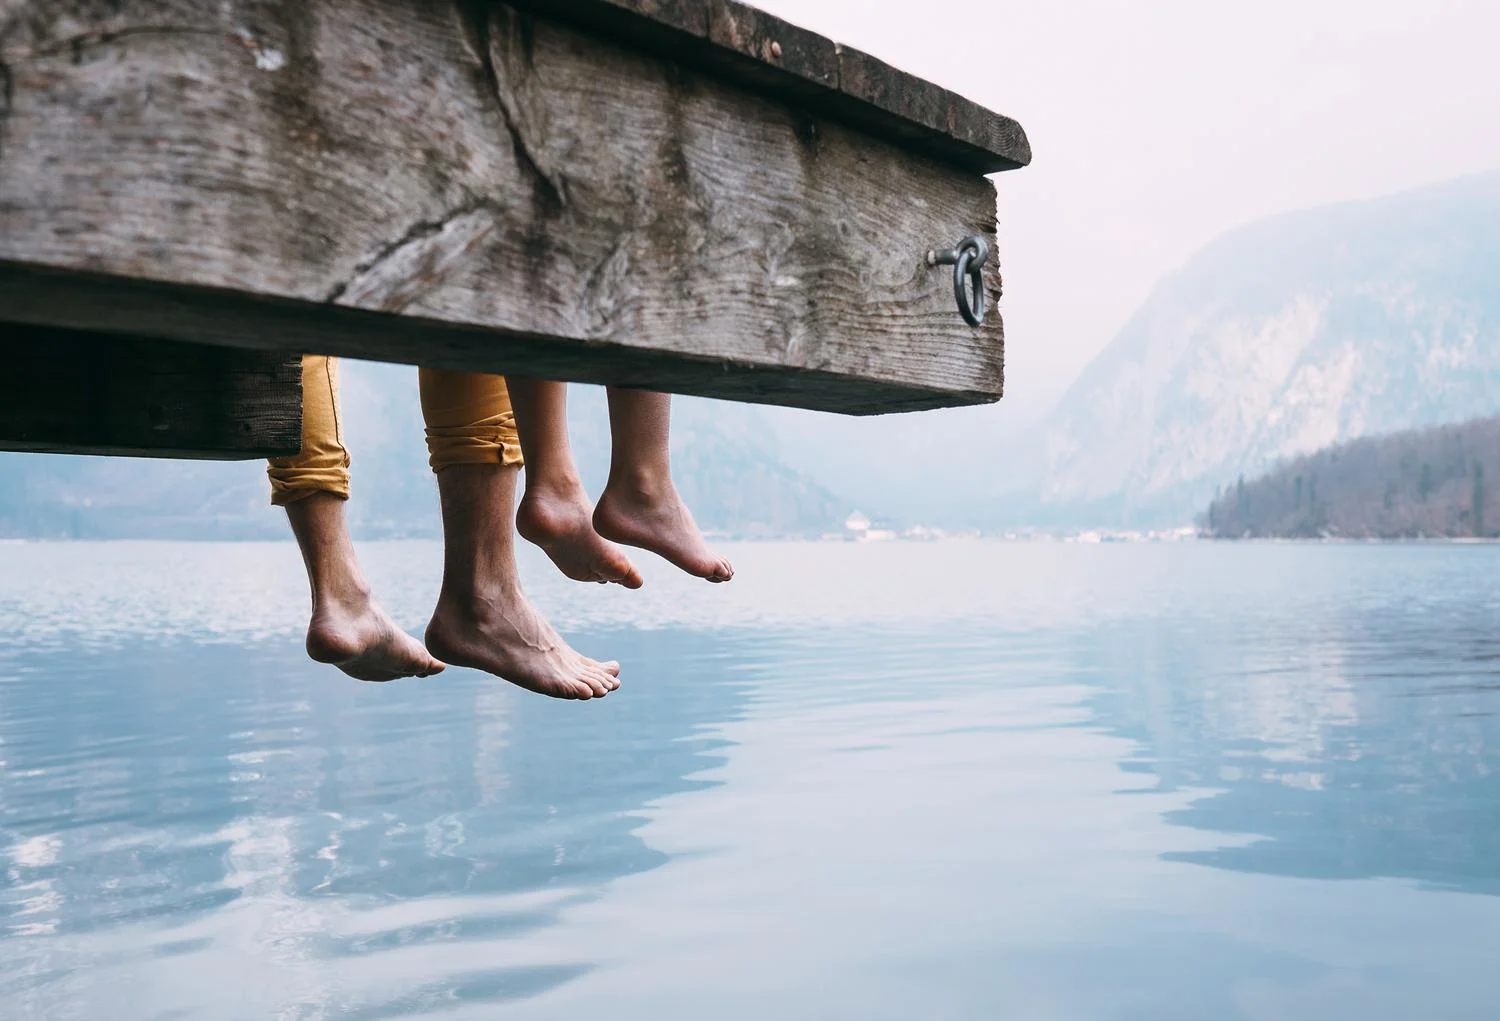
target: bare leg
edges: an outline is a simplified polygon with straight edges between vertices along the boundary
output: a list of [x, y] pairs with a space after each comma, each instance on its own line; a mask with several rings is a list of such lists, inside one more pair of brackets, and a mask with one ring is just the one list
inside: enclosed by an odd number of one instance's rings
[[686, 572], [713, 582], [727, 582], [733, 578], [733, 566], [709, 547], [672, 481], [669, 456], [670, 394], [610, 388], [609, 402], [613, 444], [609, 480], [592, 518], [597, 532], [610, 540], [653, 551]]
[[596, 533], [592, 521], [592, 506], [582, 484], [569, 442], [566, 415], [566, 383], [515, 377], [506, 378], [526, 463], [526, 488], [516, 515], [516, 527], [522, 536], [540, 547], [566, 576], [577, 581], [614, 582], [633, 589], [641, 587], [643, 579], [623, 551]]
[[525, 597], [516, 571], [510, 514], [514, 505], [517, 467], [481, 464], [457, 464], [437, 473], [445, 541], [443, 581], [440, 596], [425, 638], [430, 648], [451, 664], [483, 670], [537, 693], [564, 699], [587, 699], [603, 696], [619, 687], [618, 664], [597, 662], [573, 651]]
[[360, 569], [344, 518], [344, 500], [331, 494], [316, 493], [286, 506], [288, 518], [301, 550], [311, 586], [313, 610], [305, 647], [313, 660], [334, 665], [349, 675], [363, 681], [388, 681], [410, 676], [426, 677], [444, 670], [444, 664], [432, 657], [420, 643], [400, 629], [373, 600], [369, 586]]

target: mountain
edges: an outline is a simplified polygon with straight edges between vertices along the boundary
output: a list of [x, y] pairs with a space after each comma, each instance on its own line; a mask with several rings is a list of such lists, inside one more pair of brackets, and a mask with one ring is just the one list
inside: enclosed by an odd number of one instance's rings
[[[285, 535], [285, 522], [269, 506], [262, 462], [224, 463], [0, 453], [0, 537], [274, 538]], [[801, 535], [841, 530], [854, 504], [787, 464], [760, 408], [680, 397], [674, 403], [673, 459], [679, 486], [705, 530], [737, 536]], [[440, 534], [435, 489], [427, 464], [414, 368], [345, 361], [340, 378], [346, 435], [353, 460], [353, 498], [348, 509], [353, 530], [362, 537], [429, 536]], [[575, 449], [586, 482], [597, 495], [607, 473], [610, 444], [604, 393], [597, 388], [576, 386], [571, 390], [570, 421]]]
[[1329, 536], [1378, 539], [1492, 537], [1500, 533], [1500, 415], [1459, 424], [1364, 438], [1300, 457], [1253, 481], [1238, 481], [1210, 505], [1203, 522], [1217, 538], [1311, 538]]
[[1280, 216], [1225, 234], [1160, 283], [1136, 315], [1066, 394], [1040, 436], [1034, 462], [1019, 469], [1021, 513], [1036, 521], [1137, 526], [1186, 522], [1206, 505], [1217, 487], [1286, 459], [1360, 436], [1462, 420], [1500, 410], [1500, 172], [1397, 195]]

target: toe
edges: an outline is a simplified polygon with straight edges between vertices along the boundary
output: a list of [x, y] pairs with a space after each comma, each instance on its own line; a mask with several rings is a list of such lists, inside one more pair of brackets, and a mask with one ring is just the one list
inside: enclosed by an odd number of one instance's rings
[[634, 566], [630, 559], [620, 547], [600, 537], [601, 544], [600, 548], [599, 561], [601, 571], [608, 574], [612, 578], [620, 578], [634, 571]]
[[712, 583], [718, 583], [728, 580], [727, 575], [732, 574], [732, 570], [728, 569], [727, 562], [707, 554], [704, 559], [693, 560], [685, 565], [685, 569], [690, 573]]

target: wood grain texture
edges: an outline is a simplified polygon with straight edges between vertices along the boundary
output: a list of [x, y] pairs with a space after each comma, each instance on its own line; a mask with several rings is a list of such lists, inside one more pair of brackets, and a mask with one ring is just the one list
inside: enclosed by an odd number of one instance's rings
[[748, 83], [758, 90], [807, 107], [812, 112], [836, 118], [958, 166], [985, 174], [1028, 166], [1032, 157], [1029, 140], [1018, 122], [852, 48], [843, 46], [737, 0], [515, 0], [517, 6], [649, 49], [678, 61]]
[[0, 450], [234, 460], [295, 454], [300, 446], [302, 396], [299, 356], [3, 323], [0, 334]]
[[[1017, 122], [990, 114], [978, 104], [927, 81], [893, 71], [887, 64], [854, 48], [839, 47], [840, 88], [846, 95], [869, 104], [870, 108], [897, 115], [889, 129], [890, 136], [908, 146], [927, 146], [930, 132], [937, 131], [948, 145], [957, 147], [970, 146], [975, 153], [1006, 154], [1013, 162], [1008, 166], [986, 166], [986, 170], [1001, 170], [1030, 164], [1030, 146], [1023, 129]], [[855, 122], [870, 126], [872, 115], [855, 115]]]
[[[751, 67], [759, 66], [761, 72], [755, 79], [773, 90], [778, 79], [793, 76], [826, 90], [839, 90], [840, 84], [839, 47], [830, 40], [752, 7], [727, 0], [714, 0], [705, 4], [709, 10], [707, 38], [710, 43], [731, 53], [749, 58]], [[799, 95], [814, 94], [803, 89]]]
[[[994, 186], [974, 174], [694, 70], [498, 3], [411, 4], [400, 0], [117, 0], [11, 0], [0, 28], [0, 58], [10, 85], [0, 135], [0, 318], [292, 352], [307, 350], [414, 363], [605, 382], [862, 414], [996, 400], [1003, 388], [1003, 330], [997, 316], [981, 331], [965, 326], [953, 305], [950, 269], [925, 267], [925, 252], [973, 233], [995, 238]], [[992, 265], [987, 285], [998, 302], [1001, 280]]]

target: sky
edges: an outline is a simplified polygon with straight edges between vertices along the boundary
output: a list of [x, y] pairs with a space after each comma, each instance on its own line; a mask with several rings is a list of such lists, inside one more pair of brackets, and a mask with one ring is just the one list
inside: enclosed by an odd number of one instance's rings
[[1042, 416], [1148, 295], [1153, 284], [1222, 232], [1270, 214], [1343, 200], [1372, 197], [1500, 167], [1500, 4], [1490, 0], [1267, 0], [1247, 5], [1198, 0], [933, 0], [753, 0], [758, 7], [860, 49], [1020, 120], [1030, 135], [1035, 155], [1032, 167], [999, 175], [1001, 250], [1006, 282], [1007, 396], [1000, 408], [974, 412], [996, 427], [1016, 428]]

